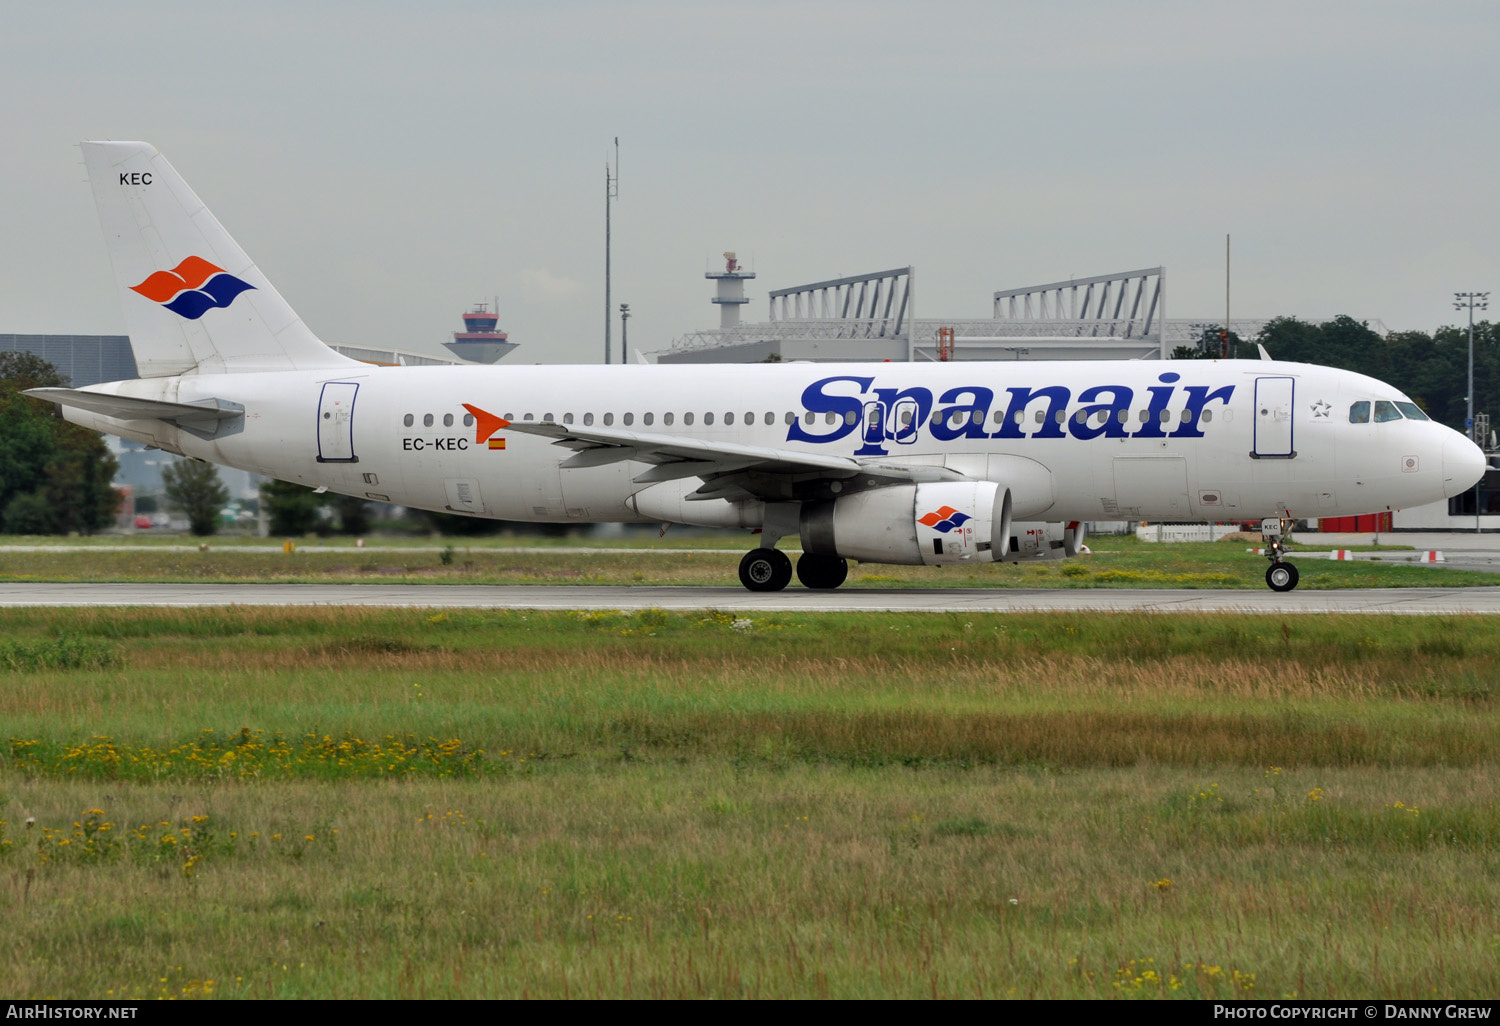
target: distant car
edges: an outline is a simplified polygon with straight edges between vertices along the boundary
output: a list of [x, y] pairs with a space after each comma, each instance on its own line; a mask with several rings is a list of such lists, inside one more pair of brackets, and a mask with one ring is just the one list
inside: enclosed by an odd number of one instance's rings
[[134, 527], [141, 529], [148, 529], [152, 527], [152, 520], [147, 516], [141, 515], [134, 518]]

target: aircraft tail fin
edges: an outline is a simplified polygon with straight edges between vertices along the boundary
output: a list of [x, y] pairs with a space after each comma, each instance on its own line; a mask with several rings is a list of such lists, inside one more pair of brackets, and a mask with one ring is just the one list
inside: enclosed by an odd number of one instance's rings
[[182, 374], [348, 367], [357, 363], [331, 350], [312, 333], [159, 151], [146, 142], [83, 142], [82, 148], [121, 299], [127, 329], [142, 378]]

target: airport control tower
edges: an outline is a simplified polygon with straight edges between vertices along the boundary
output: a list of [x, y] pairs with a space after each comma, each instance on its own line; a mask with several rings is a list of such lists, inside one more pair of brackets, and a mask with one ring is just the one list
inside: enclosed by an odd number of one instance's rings
[[464, 313], [465, 331], [453, 333], [453, 342], [444, 343], [445, 348], [465, 361], [482, 364], [492, 364], [497, 362], [519, 345], [508, 341], [507, 333], [498, 329], [498, 305], [494, 311], [490, 311], [490, 304], [477, 303], [472, 311]]
[[731, 251], [723, 254], [726, 260], [726, 269], [721, 272], [705, 272], [705, 278], [717, 280], [718, 284], [717, 294], [711, 301], [721, 307], [721, 330], [731, 328], [740, 323], [740, 307], [749, 302], [744, 293], [743, 280], [756, 278], [756, 273], [743, 270], [736, 258], [736, 254]]

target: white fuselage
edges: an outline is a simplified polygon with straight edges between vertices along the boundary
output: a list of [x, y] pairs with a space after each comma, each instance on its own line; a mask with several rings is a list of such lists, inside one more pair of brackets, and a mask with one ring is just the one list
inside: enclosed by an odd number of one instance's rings
[[1275, 361], [1064, 362], [682, 366], [386, 367], [191, 375], [113, 383], [93, 390], [180, 403], [217, 399], [244, 406], [243, 424], [209, 440], [160, 421], [124, 421], [68, 408], [68, 419], [173, 451], [276, 478], [397, 504], [516, 521], [578, 522], [668, 520], [728, 526], [757, 526], [759, 503], [685, 499], [702, 480], [636, 484], [647, 464], [628, 460], [570, 469], [559, 466], [573, 453], [544, 437], [502, 428], [503, 448], [480, 443], [463, 404], [471, 404], [521, 425], [541, 421], [895, 463], [936, 466], [1010, 486], [1016, 520], [1174, 519], [1218, 520], [1349, 515], [1430, 503], [1471, 486], [1485, 466], [1481, 452], [1460, 434], [1429, 420], [1350, 421], [1355, 402], [1410, 402], [1395, 388], [1357, 373]]

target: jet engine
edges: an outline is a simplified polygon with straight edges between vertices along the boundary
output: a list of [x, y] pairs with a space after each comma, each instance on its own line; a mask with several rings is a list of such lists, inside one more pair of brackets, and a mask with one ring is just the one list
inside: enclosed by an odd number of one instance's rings
[[806, 505], [801, 510], [800, 535], [804, 552], [886, 564], [931, 565], [972, 561], [985, 562], [1006, 559], [1012, 534], [1010, 489], [993, 481], [961, 481], [885, 487]]
[[1024, 560], [1037, 560], [1060, 559], [1078, 555], [1083, 549], [1086, 527], [1082, 521], [1066, 522], [1019, 522], [1012, 525], [1009, 554], [1003, 557], [1006, 562], [1018, 562]]

